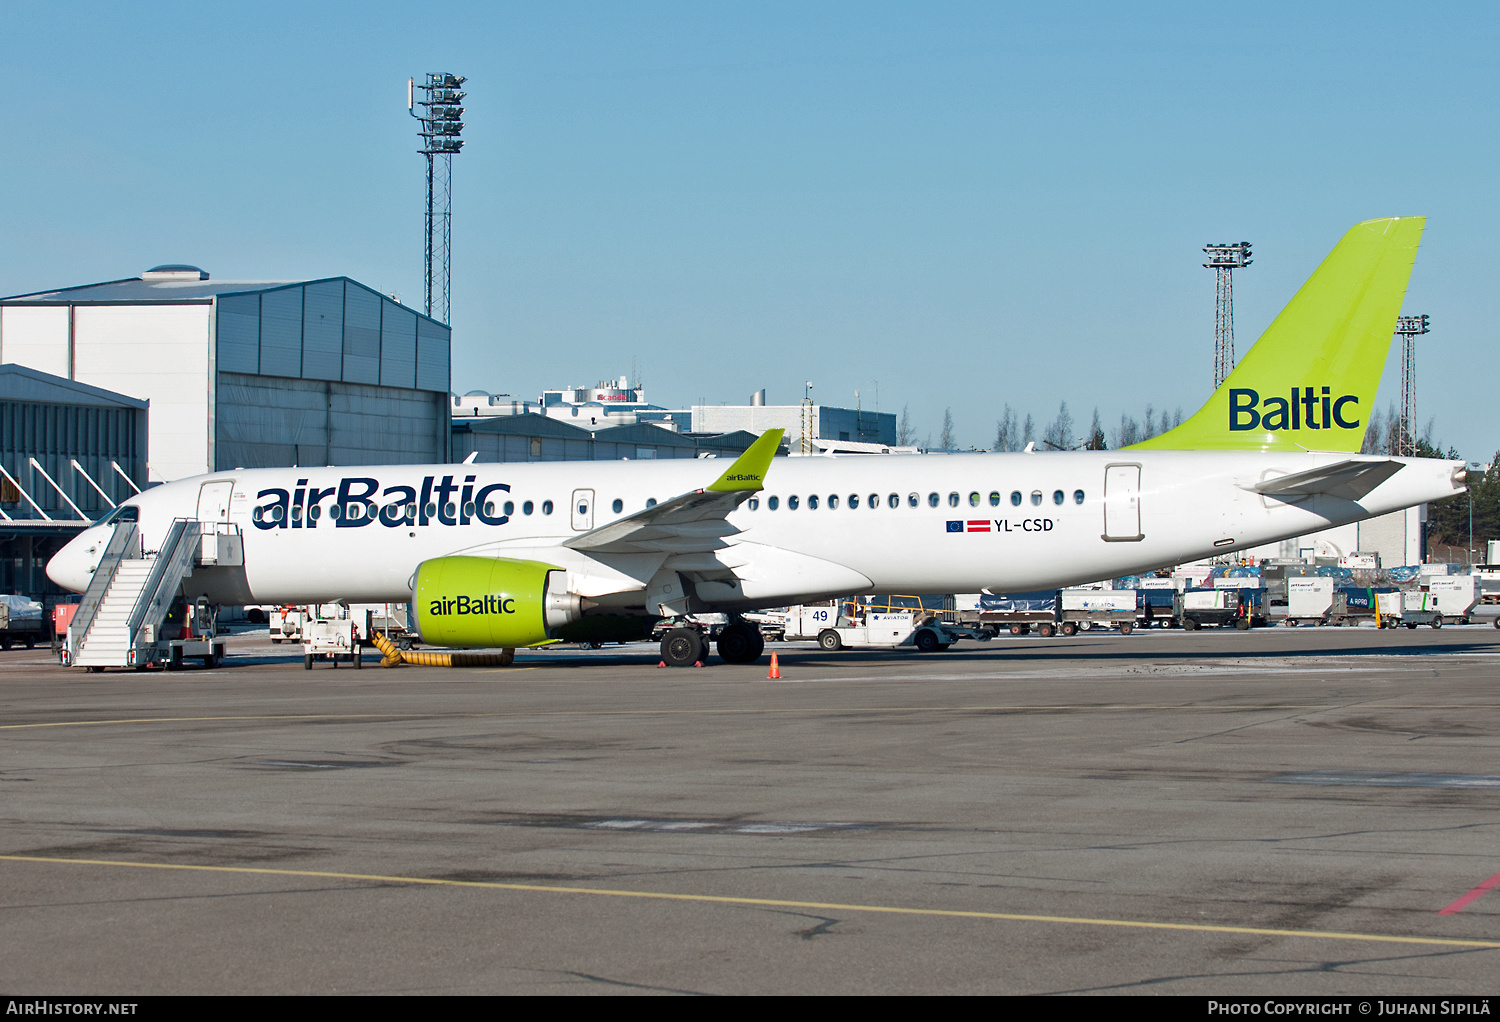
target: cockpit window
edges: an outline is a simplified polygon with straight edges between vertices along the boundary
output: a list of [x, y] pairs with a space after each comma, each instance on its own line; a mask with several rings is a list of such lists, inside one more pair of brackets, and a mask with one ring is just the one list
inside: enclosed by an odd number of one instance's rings
[[109, 514], [95, 522], [95, 526], [125, 522], [139, 522], [139, 507], [132, 505], [124, 505], [116, 508]]

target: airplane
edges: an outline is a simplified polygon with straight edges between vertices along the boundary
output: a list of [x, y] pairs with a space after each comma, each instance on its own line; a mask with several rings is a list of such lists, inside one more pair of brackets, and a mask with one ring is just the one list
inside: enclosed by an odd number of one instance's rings
[[[1453, 495], [1465, 489], [1464, 462], [1358, 454], [1425, 221], [1408, 216], [1367, 221], [1351, 228], [1199, 412], [1169, 432], [1121, 450], [974, 454], [775, 458], [783, 431], [769, 430], [727, 467], [706, 460], [309, 467], [220, 471], [147, 489], [71, 541], [48, 563], [48, 575], [65, 588], [83, 592], [117, 521], [135, 521], [148, 551], [179, 518], [242, 534], [243, 566], [196, 566], [182, 584], [185, 597], [223, 605], [410, 601], [424, 642], [440, 647], [513, 649], [569, 641], [618, 641], [649, 636], [655, 622], [708, 611], [730, 615], [717, 649], [729, 663], [751, 663], [763, 654], [764, 640], [744, 612], [865, 592], [1027, 591], [1136, 573], [1309, 533]], [[698, 631], [678, 625], [662, 638], [662, 661], [687, 667], [706, 659]]]

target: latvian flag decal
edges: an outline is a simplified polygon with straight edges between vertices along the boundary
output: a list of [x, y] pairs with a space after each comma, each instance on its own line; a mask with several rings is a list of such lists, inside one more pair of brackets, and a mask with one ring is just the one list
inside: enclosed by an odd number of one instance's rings
[[968, 521], [956, 520], [948, 520], [946, 531], [950, 533], [960, 533], [967, 532], [971, 533], [992, 531], [992, 523], [987, 520], [972, 520]]

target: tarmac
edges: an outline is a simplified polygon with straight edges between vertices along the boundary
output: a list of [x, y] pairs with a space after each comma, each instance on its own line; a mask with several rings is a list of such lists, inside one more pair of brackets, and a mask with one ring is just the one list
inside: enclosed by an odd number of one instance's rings
[[1320, 628], [1009, 637], [925, 655], [910, 650], [823, 652], [810, 643], [775, 644], [782, 680], [759, 665], [658, 670], [654, 645], [523, 652], [509, 669], [394, 668], [303, 668], [299, 648], [270, 645], [263, 630], [232, 636], [221, 668], [88, 674], [59, 667], [44, 650], [0, 653], [0, 989], [26, 994], [1117, 993], [1380, 996], [1495, 993], [1500, 961], [1500, 630], [1478, 626], [1426, 629]]

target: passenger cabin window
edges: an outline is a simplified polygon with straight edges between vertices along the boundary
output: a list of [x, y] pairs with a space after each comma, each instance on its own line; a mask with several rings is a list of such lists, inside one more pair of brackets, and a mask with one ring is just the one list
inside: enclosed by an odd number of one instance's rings
[[869, 495], [868, 506], [871, 509], [878, 509], [880, 502], [879, 495], [873, 493]]
[[1030, 501], [1033, 506], [1040, 506], [1042, 502], [1043, 496], [1042, 492], [1038, 490], [1039, 491], [1032, 491], [1030, 497]]
[[512, 501], [506, 501], [503, 507], [503, 511], [506, 516], [510, 516], [514, 514], [515, 506]]
[[321, 506], [314, 504], [308, 508], [308, 519], [315, 521], [321, 516]]
[[[648, 498], [645, 504], [646, 508], [651, 508], [656, 506], [658, 502], [655, 498]], [[752, 506], [751, 510], [755, 510], [755, 506], [758, 506], [758, 501], [752, 501]]]
[[534, 510], [534, 503], [528, 500], [524, 502], [522, 508], [523, 514], [529, 516], [533, 514]]
[[950, 492], [948, 499], [949, 506], [955, 508], [959, 507], [960, 501], [960, 495], [956, 492]]
[[908, 495], [908, 506], [912, 508], [917, 508], [920, 502], [919, 495], [913, 492]]
[[1079, 489], [1074, 491], [1073, 498], [1075, 504], [1082, 505], [1085, 500], [1085, 494], [1083, 490]]
[[839, 496], [835, 494], [828, 497], [828, 505], [830, 510], [836, 510], [839, 506], [840, 500]]
[[1065, 499], [1064, 491], [1060, 490], [1055, 490], [1053, 496], [1053, 503], [1060, 506], [1064, 503]]
[[[754, 511], [758, 510], [760, 502], [758, 498], [750, 498], [747, 503], [749, 511]], [[654, 506], [655, 502], [653, 500], [648, 502], [648, 507]]]
[[858, 509], [860, 497], [856, 494], [850, 494], [848, 500], [848, 506], [852, 509]]
[[989, 495], [989, 503], [991, 507], [999, 507], [1001, 503], [1001, 494], [997, 491], [992, 491]]
[[981, 503], [981, 496], [979, 492], [975, 491], [970, 493], [968, 499], [969, 505], [972, 507], [979, 507]]
[[808, 506], [809, 510], [816, 510], [819, 506], [819, 497], [816, 495], [809, 495], [808, 500]]
[[788, 497], [787, 504], [789, 510], [798, 510], [800, 501], [798, 495], [792, 495]]
[[612, 509], [615, 514], [623, 513], [623, 499], [616, 498], [612, 503]]
[[897, 509], [900, 505], [900, 500], [899, 495], [893, 493], [889, 494], [887, 499], [888, 507], [892, 509]]
[[542, 513], [545, 515], [549, 515], [553, 513], [554, 506], [552, 500], [547, 500], [542, 503]]
[[1010, 501], [1013, 506], [1021, 506], [1023, 499], [1021, 491], [1013, 491], [1010, 497]]
[[779, 507], [779, 497], [775, 496], [768, 497], [767, 504], [768, 510], [773, 511], [777, 510]]
[[938, 493], [933, 492], [929, 494], [928, 501], [930, 507], [935, 508], [940, 507], [940, 497]]

